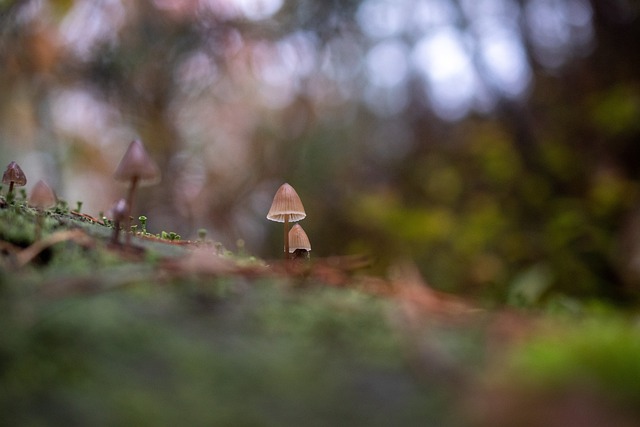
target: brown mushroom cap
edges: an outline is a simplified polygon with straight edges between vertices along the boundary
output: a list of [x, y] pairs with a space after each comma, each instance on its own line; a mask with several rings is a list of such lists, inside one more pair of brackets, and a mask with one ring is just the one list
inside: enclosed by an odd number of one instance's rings
[[311, 245], [309, 239], [307, 235], [303, 229], [299, 224], [295, 224], [289, 232], [289, 252], [292, 253], [299, 249], [307, 251], [311, 251]]
[[53, 191], [43, 180], [39, 180], [32, 189], [28, 200], [28, 204], [33, 207], [39, 209], [47, 209], [55, 206], [57, 202], [57, 199]]
[[295, 189], [287, 183], [284, 183], [278, 190], [275, 195], [270, 209], [267, 216], [267, 219], [278, 222], [285, 222], [285, 215], [288, 215], [288, 220], [291, 222], [299, 221], [306, 217], [305, 211], [301, 201]]
[[160, 182], [160, 172], [157, 165], [148, 154], [143, 144], [140, 140], [133, 140], [130, 144], [126, 152], [120, 162], [114, 174], [114, 178], [119, 181], [130, 181], [137, 178], [139, 185], [152, 185]]
[[5, 171], [2, 178], [2, 183], [6, 184], [10, 184], [13, 182], [15, 186], [22, 186], [26, 185], [27, 181], [26, 176], [18, 164], [14, 161], [10, 162]]

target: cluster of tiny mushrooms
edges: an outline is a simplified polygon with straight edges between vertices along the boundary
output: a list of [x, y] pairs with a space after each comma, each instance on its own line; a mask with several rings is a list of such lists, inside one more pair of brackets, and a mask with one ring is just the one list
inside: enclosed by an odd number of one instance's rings
[[[114, 179], [121, 182], [128, 182], [129, 186], [126, 198], [120, 199], [113, 204], [109, 212], [114, 224], [113, 243], [119, 244], [118, 234], [123, 227], [126, 231], [131, 229], [131, 216], [135, 191], [139, 187], [157, 184], [160, 180], [160, 171], [158, 166], [149, 155], [141, 141], [137, 139], [132, 141], [117, 167], [114, 174]], [[307, 216], [299, 196], [291, 185], [285, 183], [277, 190], [270, 209], [267, 215], [267, 219], [284, 223], [284, 259], [308, 259], [311, 248], [309, 237], [298, 223], [289, 229], [290, 223], [298, 222]], [[31, 190], [28, 200], [28, 204], [39, 212], [36, 228], [36, 239], [40, 238], [44, 211], [56, 206], [57, 198], [50, 186], [44, 180], [39, 180]], [[28, 183], [26, 176], [16, 161], [11, 161], [2, 176], [2, 183], [10, 186], [6, 197], [8, 201], [13, 200], [14, 186], [24, 186]], [[126, 233], [126, 244], [130, 245], [131, 233]]]
[[308, 237], [302, 227], [296, 223], [289, 231], [289, 223], [300, 221], [306, 217], [306, 213], [303, 205], [297, 193], [293, 187], [285, 182], [277, 191], [275, 195], [270, 209], [267, 215], [267, 219], [278, 222], [284, 222], [284, 255], [285, 259], [294, 258], [309, 258], [309, 254], [311, 247]]

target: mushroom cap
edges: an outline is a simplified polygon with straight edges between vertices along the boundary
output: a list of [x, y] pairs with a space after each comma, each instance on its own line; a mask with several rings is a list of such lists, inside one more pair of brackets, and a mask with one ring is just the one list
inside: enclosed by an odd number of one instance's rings
[[291, 222], [299, 221], [306, 217], [305, 211], [301, 201], [295, 189], [287, 183], [284, 183], [278, 190], [275, 195], [270, 209], [267, 215], [267, 219], [278, 222], [285, 222], [285, 215], [289, 216], [288, 220]]
[[10, 162], [5, 171], [2, 178], [2, 183], [6, 184], [10, 184], [12, 182], [17, 186], [22, 186], [26, 185], [27, 181], [26, 176], [18, 164], [14, 161]]
[[31, 191], [30, 196], [28, 200], [29, 205], [38, 209], [47, 209], [55, 206], [57, 202], [57, 199], [53, 191], [43, 180], [39, 180], [34, 186]]
[[311, 245], [309, 239], [307, 235], [303, 229], [299, 224], [295, 224], [291, 229], [288, 236], [289, 240], [289, 252], [292, 253], [296, 250], [300, 249], [308, 251], [311, 251]]
[[152, 185], [160, 182], [160, 172], [157, 164], [151, 158], [148, 154], [143, 144], [140, 140], [137, 139], [131, 142], [126, 152], [120, 162], [114, 174], [114, 178], [119, 181], [129, 181], [137, 177], [139, 185]]

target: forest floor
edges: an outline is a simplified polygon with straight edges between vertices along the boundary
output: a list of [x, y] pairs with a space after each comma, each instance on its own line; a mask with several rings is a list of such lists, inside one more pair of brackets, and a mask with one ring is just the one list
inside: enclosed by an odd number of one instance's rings
[[300, 262], [270, 261], [230, 252], [210, 240], [182, 241], [138, 232], [127, 246], [122, 235], [115, 243], [112, 223], [67, 209], [65, 204], [41, 214], [19, 199], [9, 203], [0, 196], [0, 424], [16, 426], [89, 425], [188, 426], [425, 426], [640, 426], [640, 318], [636, 312], [595, 302], [559, 304], [538, 308], [486, 307], [475, 301], [439, 292], [428, 285], [410, 262], [398, 264], [385, 278], [369, 275], [363, 258], [335, 257]]

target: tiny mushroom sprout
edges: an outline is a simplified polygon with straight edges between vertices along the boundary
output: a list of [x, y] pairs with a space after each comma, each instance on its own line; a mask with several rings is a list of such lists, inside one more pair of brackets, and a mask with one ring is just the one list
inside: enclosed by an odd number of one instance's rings
[[309, 258], [309, 253], [311, 250], [311, 245], [309, 239], [307, 235], [303, 229], [299, 224], [295, 224], [289, 232], [289, 253], [293, 254], [293, 258]]
[[39, 213], [36, 225], [35, 236], [36, 240], [39, 240], [41, 234], [43, 219], [43, 211], [53, 207], [57, 204], [57, 199], [53, 191], [43, 180], [39, 180], [32, 189], [28, 200], [28, 204], [36, 209]]
[[114, 231], [112, 241], [115, 245], [119, 243], [118, 238], [121, 225], [125, 220], [129, 211], [126, 200], [123, 198], [115, 202], [111, 208], [109, 213], [114, 223]]
[[[126, 199], [126, 203], [129, 209], [128, 216], [130, 216], [132, 211], [134, 193], [138, 186], [146, 186], [155, 184], [160, 181], [160, 172], [157, 164], [149, 156], [143, 144], [140, 140], [137, 139], [131, 142], [126, 152], [120, 162], [114, 174], [114, 178], [118, 181], [130, 183], [129, 191]], [[127, 233], [127, 241], [129, 241], [129, 236]]]
[[289, 222], [296, 222], [305, 218], [306, 214], [301, 201], [297, 193], [293, 187], [285, 182], [277, 191], [275, 195], [270, 209], [267, 215], [267, 219], [278, 222], [284, 222], [284, 251], [285, 259], [289, 259]]
[[9, 164], [3, 174], [2, 181], [3, 184], [9, 184], [9, 189], [7, 195], [9, 196], [12, 194], [14, 186], [25, 186], [27, 182], [26, 176], [18, 164], [14, 161], [9, 163]]

